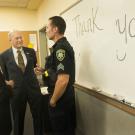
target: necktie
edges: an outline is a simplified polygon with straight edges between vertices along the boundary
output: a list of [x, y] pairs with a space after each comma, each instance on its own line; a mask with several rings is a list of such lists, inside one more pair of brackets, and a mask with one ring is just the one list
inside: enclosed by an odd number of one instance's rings
[[25, 70], [25, 66], [23, 57], [20, 50], [17, 50], [18, 56], [18, 65], [22, 71], [23, 73]]

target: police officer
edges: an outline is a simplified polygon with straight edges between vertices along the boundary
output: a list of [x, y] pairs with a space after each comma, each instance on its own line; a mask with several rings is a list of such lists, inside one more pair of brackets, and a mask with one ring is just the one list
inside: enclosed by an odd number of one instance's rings
[[[47, 27], [46, 28], [46, 32], [49, 39], [54, 41], [55, 43], [53, 46], [53, 50], [51, 54], [51, 58], [52, 64], [51, 62], [51, 67], [54, 71], [56, 75], [56, 79], [54, 87], [50, 90], [51, 93], [49, 105], [49, 114], [51, 122], [52, 129], [53, 131], [53, 135], [75, 135], [75, 98], [74, 89], [73, 85], [75, 80], [75, 68], [74, 53], [73, 49], [70, 44], [64, 36], [64, 33], [66, 28], [66, 24], [63, 18], [59, 16], [56, 16], [49, 18]], [[37, 68], [37, 72], [40, 72], [41, 70], [38, 66]]]

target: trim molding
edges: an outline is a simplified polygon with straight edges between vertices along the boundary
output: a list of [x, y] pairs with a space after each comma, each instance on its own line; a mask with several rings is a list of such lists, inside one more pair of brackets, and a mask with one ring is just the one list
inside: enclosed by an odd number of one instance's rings
[[74, 84], [74, 87], [78, 90], [82, 91], [92, 96], [96, 97], [96, 98], [109, 104], [115, 106], [115, 107], [120, 109], [130, 114], [135, 116], [135, 108], [128, 105], [124, 103], [123, 103], [116, 99], [108, 96], [104, 94], [88, 88], [80, 85], [78, 84]]

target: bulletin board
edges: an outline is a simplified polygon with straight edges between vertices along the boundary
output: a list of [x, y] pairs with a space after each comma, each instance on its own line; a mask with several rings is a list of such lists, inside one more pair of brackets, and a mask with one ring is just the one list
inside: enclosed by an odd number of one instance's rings
[[[8, 31], [4, 32], [0, 32], [0, 53], [1, 53], [7, 49], [11, 47], [11, 46], [8, 39]], [[22, 33], [24, 40], [24, 45], [25, 47], [29, 47], [30, 43], [30, 35], [32, 35], [32, 34], [36, 36], [36, 40], [38, 45], [37, 31], [22, 31]], [[36, 52], [38, 62], [39, 64], [39, 52], [38, 47], [37, 45]]]

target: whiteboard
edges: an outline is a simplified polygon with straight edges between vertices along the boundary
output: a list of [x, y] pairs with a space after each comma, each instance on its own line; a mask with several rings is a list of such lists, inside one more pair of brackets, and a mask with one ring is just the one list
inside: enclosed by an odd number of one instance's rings
[[128, 0], [83, 0], [76, 5], [65, 12], [63, 12], [61, 16], [66, 20], [67, 26], [65, 35], [73, 47], [75, 52], [76, 66], [76, 83], [89, 88], [97, 87], [106, 92], [112, 95], [117, 94], [131, 102], [135, 103], [135, 0], [126, 1]]

